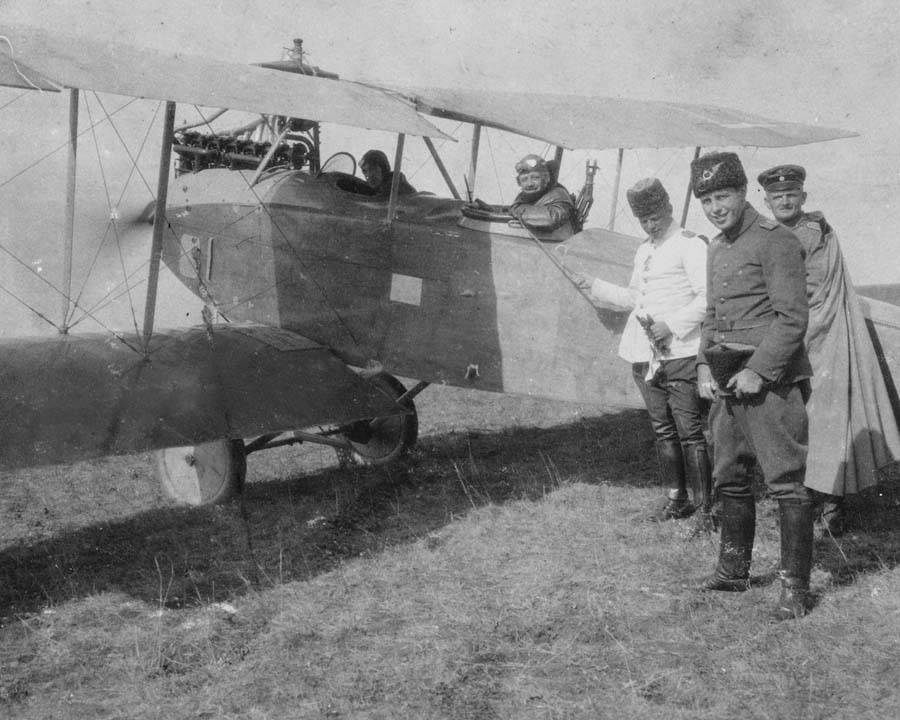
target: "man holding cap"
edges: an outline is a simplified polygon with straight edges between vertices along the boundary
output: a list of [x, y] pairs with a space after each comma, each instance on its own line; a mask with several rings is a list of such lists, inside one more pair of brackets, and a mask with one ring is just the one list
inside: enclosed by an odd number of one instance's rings
[[566, 239], [574, 233], [573, 221], [576, 211], [573, 199], [565, 187], [557, 183], [549, 163], [538, 155], [530, 154], [522, 158], [515, 166], [518, 184], [521, 190], [508, 210], [510, 214], [528, 228], [551, 232], [555, 238]]
[[[606, 306], [631, 310], [619, 346], [619, 356], [632, 363], [633, 376], [645, 402], [654, 432], [659, 474], [667, 491], [665, 501], [650, 515], [653, 520], [683, 519], [699, 509], [698, 527], [708, 528], [710, 524], [711, 477], [701, 404], [697, 391], [696, 357], [706, 305], [706, 242], [704, 238], [682, 228], [673, 220], [673, 209], [666, 191], [658, 178], [648, 178], [640, 181], [626, 192], [629, 205], [648, 237], [638, 248], [629, 287], [625, 288], [597, 279], [579, 278], [595, 299]], [[690, 484], [693, 503], [688, 496]]]
[[752, 482], [754, 466], [758, 460], [771, 495], [778, 500], [781, 532], [781, 597], [772, 615], [777, 620], [799, 617], [807, 612], [813, 541], [813, 498], [805, 484], [808, 420], [805, 406], [811, 369], [803, 343], [808, 317], [804, 263], [800, 243], [788, 229], [760, 215], [746, 200], [747, 178], [737, 154], [715, 152], [699, 157], [691, 163], [691, 186], [708, 219], [721, 232], [709, 243], [707, 279], [707, 309], [702, 328], [697, 370], [700, 395], [714, 401], [709, 415], [715, 455], [713, 475], [721, 503], [721, 537], [718, 563], [714, 575], [704, 583], [703, 590], [740, 591], [749, 589], [756, 514]]
[[844, 526], [844, 497], [876, 484], [878, 469], [900, 458], [900, 431], [891, 408], [890, 395], [879, 365], [856, 295], [842, 258], [837, 236], [821, 212], [804, 212], [803, 207], [807, 198], [804, 186], [807, 171], [799, 165], [778, 165], [759, 174], [758, 181], [765, 192], [765, 201], [775, 218], [797, 236], [805, 252], [807, 298], [809, 305], [809, 322], [804, 340], [813, 370], [811, 397], [807, 405], [810, 422], [809, 446], [806, 486], [824, 494], [821, 517], [824, 527], [833, 535], [842, 534]]

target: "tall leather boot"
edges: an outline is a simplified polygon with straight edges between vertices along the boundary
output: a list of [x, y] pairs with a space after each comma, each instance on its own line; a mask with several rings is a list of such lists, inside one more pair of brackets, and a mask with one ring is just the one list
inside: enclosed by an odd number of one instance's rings
[[713, 499], [713, 489], [712, 472], [707, 447], [694, 444], [683, 448], [685, 458], [686, 478], [687, 483], [691, 490], [693, 504], [697, 510], [696, 520], [692, 534], [709, 533], [717, 528], [717, 520], [712, 513]]
[[755, 537], [756, 511], [755, 498], [723, 496], [721, 500], [722, 509], [720, 517], [721, 527], [721, 537], [718, 563], [713, 575], [701, 585], [701, 590], [740, 592], [748, 590], [750, 586], [749, 577], [753, 545]]
[[662, 484], [668, 488], [665, 501], [651, 512], [650, 519], [660, 521], [689, 517], [695, 509], [688, 498], [686, 485], [684, 459], [680, 442], [676, 440], [656, 440], [656, 448], [659, 474]]
[[781, 594], [778, 604], [771, 614], [773, 619], [782, 620], [801, 617], [806, 614], [809, 608], [809, 582], [812, 564], [813, 528], [815, 513], [813, 500], [781, 499], [779, 505], [781, 544], [781, 566], [779, 573], [781, 584]]

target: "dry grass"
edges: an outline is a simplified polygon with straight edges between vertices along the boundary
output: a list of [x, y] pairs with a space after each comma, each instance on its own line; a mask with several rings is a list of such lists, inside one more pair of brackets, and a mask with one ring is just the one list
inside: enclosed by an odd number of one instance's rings
[[[690, 538], [690, 522], [644, 523], [644, 509], [659, 496], [645, 415], [631, 410], [592, 418], [583, 408], [436, 389], [423, 398], [421, 445], [409, 462], [393, 470], [339, 471], [321, 450], [278, 450], [251, 457], [251, 476], [243, 503], [197, 510], [174, 509], [161, 500], [140, 457], [6, 475], [0, 510], [0, 716], [14, 718], [626, 718], [879, 718], [900, 716], [896, 677], [900, 651], [900, 545], [894, 531], [900, 512], [896, 480], [855, 504], [856, 530], [843, 539], [820, 538], [813, 582], [821, 600], [812, 615], [798, 622], [771, 626], [765, 618], [777, 588], [765, 583], [743, 595], [700, 595], [691, 588], [714, 564], [716, 538]], [[754, 571], [769, 579], [778, 559], [775, 516], [771, 502], [762, 499]], [[429, 415], [429, 401], [442, 403], [443, 415]], [[461, 430], [477, 416], [479, 431]]]

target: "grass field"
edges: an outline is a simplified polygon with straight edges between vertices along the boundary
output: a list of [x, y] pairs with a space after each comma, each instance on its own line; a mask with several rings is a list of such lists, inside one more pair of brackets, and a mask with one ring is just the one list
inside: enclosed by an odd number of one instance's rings
[[338, 469], [332, 453], [320, 448], [283, 448], [253, 455], [243, 500], [219, 507], [179, 509], [161, 497], [144, 456], [4, 474], [0, 502], [0, 718], [702, 718], [900, 718], [900, 537], [900, 486], [895, 478], [853, 503], [851, 533], [817, 539], [813, 583], [818, 605], [804, 620], [776, 625], [765, 618], [777, 595], [778, 544], [775, 505], [761, 497], [754, 571], [760, 583], [746, 594], [700, 594], [693, 587], [715, 564], [717, 537], [692, 537], [690, 520], [655, 525], [643, 520], [647, 507], [660, 497], [646, 415], [633, 409], [601, 414], [591, 408], [433, 387], [420, 397], [421, 442], [407, 463], [391, 469]]

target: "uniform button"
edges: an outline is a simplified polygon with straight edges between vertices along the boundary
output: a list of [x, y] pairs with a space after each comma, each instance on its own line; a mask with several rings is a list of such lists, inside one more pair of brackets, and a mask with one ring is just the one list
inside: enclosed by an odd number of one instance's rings
[[725, 298], [719, 298], [719, 302], [722, 303], [726, 302], [725, 301]]
[[723, 287], [727, 287], [729, 282], [725, 281], [722, 283]]

